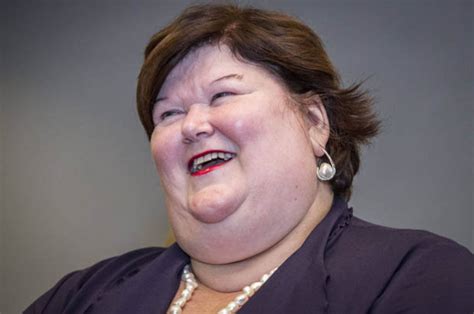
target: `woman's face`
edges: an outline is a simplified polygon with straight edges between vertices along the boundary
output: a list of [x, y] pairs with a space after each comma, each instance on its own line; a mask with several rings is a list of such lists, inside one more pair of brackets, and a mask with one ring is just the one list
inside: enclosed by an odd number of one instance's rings
[[190, 53], [170, 72], [161, 89], [153, 113], [155, 127], [151, 141], [152, 154], [165, 192], [167, 209], [176, 238], [181, 247], [195, 259], [208, 263], [227, 263], [244, 259], [262, 252], [279, 242], [299, 224], [313, 203], [318, 189], [316, 178], [316, 163], [308, 133], [309, 122], [289, 105], [288, 93], [280, 81], [260, 67], [237, 60], [226, 45], [220, 46], [205, 46]]

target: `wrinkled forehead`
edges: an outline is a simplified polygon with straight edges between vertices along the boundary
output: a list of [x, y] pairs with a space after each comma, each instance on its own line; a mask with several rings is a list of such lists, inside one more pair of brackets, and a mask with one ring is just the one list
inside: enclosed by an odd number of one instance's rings
[[[208, 44], [191, 50], [169, 73], [166, 77], [161, 87], [158, 95], [161, 96], [168, 91], [179, 86], [191, 86], [197, 83], [206, 85], [217, 78], [232, 74], [238, 74], [243, 76], [247, 73], [249, 74], [259, 72], [259, 77], [271, 79], [276, 79], [282, 83], [280, 79], [263, 67], [246, 60], [239, 56], [236, 56], [228, 46], [224, 44]], [[247, 75], [247, 78], [252, 75]]]
[[233, 55], [229, 47], [225, 45], [206, 45], [191, 50], [169, 73], [166, 77], [159, 93], [178, 83], [183, 84], [189, 83], [189, 80], [198, 78], [200, 81], [205, 82], [222, 73], [231, 68], [238, 68], [241, 62]]

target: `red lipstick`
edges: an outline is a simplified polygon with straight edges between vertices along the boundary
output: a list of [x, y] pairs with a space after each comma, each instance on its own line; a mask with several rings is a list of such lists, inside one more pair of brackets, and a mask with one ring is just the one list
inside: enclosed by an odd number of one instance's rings
[[[198, 176], [206, 174], [222, 166], [226, 163], [234, 158], [236, 154], [230, 152], [219, 150], [209, 150], [198, 154], [192, 157], [188, 163], [188, 169], [192, 177], [193, 176]], [[201, 158], [201, 160], [197, 159]]]

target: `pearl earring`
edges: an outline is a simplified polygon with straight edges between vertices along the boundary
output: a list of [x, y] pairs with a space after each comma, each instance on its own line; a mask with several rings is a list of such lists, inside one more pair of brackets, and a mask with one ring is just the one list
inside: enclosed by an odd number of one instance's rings
[[328, 153], [325, 149], [321, 147], [321, 148], [326, 156], [330, 163], [329, 165], [327, 162], [320, 162], [320, 163], [317, 168], [317, 177], [322, 181], [327, 181], [331, 180], [334, 176], [336, 172], [336, 168], [334, 163], [332, 159]]

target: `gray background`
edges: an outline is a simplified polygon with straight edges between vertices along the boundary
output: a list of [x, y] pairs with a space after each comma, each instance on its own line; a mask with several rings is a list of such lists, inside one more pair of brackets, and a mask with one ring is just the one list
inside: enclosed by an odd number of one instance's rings
[[[101, 259], [139, 247], [161, 245], [166, 237], [167, 225], [159, 184], [149, 152], [146, 138], [135, 112], [134, 93], [143, 50], [148, 38], [181, 10], [189, 1], [130, 1], [2, 1], [0, 10], [1, 36], [0, 80], [0, 311], [4, 314], [17, 313], [69, 271], [85, 267]], [[364, 153], [362, 169], [356, 180], [352, 203], [358, 216], [389, 226], [426, 229], [453, 239], [473, 250], [472, 224], [473, 180], [472, 156], [473, 42], [473, 1], [381, 1], [270, 1], [248, 2], [269, 8], [280, 9], [301, 18], [315, 29], [325, 42], [330, 55], [347, 83], [369, 78], [366, 84], [377, 100], [377, 109], [385, 123], [384, 133]]]

